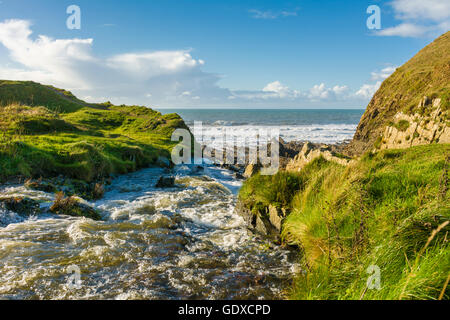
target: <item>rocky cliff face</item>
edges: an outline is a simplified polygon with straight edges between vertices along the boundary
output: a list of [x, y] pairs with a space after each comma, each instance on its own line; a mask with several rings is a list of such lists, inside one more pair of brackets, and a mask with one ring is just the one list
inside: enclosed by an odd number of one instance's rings
[[386, 128], [383, 134], [375, 144], [375, 148], [384, 149], [402, 149], [414, 146], [432, 143], [450, 143], [450, 128], [447, 124], [446, 115], [441, 106], [441, 99], [436, 99], [432, 100], [425, 96], [418, 106], [428, 106], [430, 113], [427, 115], [422, 115], [417, 113], [409, 115], [402, 112], [397, 113], [393, 118], [393, 120]]
[[[448, 132], [448, 111], [450, 103], [450, 32], [447, 32], [426, 47], [384, 81], [380, 88], [374, 96], [360, 122], [353, 140], [346, 150], [346, 155], [357, 156], [373, 149], [376, 143], [380, 147], [381, 138], [384, 133], [384, 148], [408, 146], [436, 142], [438, 139], [430, 139], [429, 132], [436, 132], [432, 128], [431, 124], [445, 127], [440, 131]], [[397, 137], [399, 130], [394, 129], [392, 122], [405, 120], [411, 124], [411, 135], [409, 140], [405, 139], [410, 132], [404, 136], [400, 134], [402, 142], [398, 143]], [[432, 113], [437, 109], [436, 102], [440, 100], [439, 123], [434, 122]], [[385, 127], [390, 127], [389, 132]], [[427, 97], [425, 103], [423, 97]]]

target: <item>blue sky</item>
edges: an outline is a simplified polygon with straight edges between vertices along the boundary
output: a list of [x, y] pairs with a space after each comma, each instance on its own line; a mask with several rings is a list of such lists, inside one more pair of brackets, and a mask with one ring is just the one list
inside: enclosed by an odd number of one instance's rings
[[[450, 0], [397, 0], [381, 1], [341, 0], [309, 1], [161, 0], [97, 1], [71, 0], [2, 0], [0, 6], [0, 78], [37, 81], [66, 88], [88, 101], [110, 100], [115, 103], [140, 104], [162, 107], [178, 107], [364, 108], [374, 92], [387, 76], [437, 36], [449, 30]], [[66, 7], [74, 4], [81, 8], [81, 30], [68, 30]], [[369, 30], [366, 25], [367, 9], [371, 5], [378, 5], [381, 10], [381, 30]]]

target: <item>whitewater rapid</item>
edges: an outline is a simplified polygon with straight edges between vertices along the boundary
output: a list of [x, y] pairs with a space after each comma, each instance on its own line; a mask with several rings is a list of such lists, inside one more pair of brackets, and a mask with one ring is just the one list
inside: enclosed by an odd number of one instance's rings
[[[154, 189], [155, 184], [160, 176], [168, 173], [156, 167], [117, 177], [107, 189], [104, 198], [90, 204], [101, 212], [103, 221], [46, 214], [37, 217], [25, 218], [7, 210], [0, 211], [0, 297], [6, 299], [281, 299], [285, 297], [293, 276], [299, 269], [295, 252], [283, 249], [249, 232], [243, 219], [235, 211], [237, 194], [242, 182], [236, 180], [231, 172], [211, 166], [200, 172], [195, 167], [179, 166], [171, 174], [176, 176], [177, 187], [169, 189]], [[54, 195], [39, 191], [33, 191], [17, 185], [0, 186], [0, 195], [27, 197], [40, 200], [43, 207], [51, 205]], [[69, 286], [72, 274], [68, 268], [72, 266], [79, 267], [81, 284], [79, 288]]]

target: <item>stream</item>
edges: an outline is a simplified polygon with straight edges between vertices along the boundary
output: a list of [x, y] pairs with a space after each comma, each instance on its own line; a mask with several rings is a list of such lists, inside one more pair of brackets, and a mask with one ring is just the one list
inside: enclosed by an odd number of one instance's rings
[[[244, 220], [235, 211], [237, 195], [242, 183], [234, 179], [232, 172], [208, 165], [200, 172], [189, 166], [178, 166], [170, 174], [176, 176], [177, 187], [168, 189], [158, 189], [154, 187], [160, 176], [165, 174], [164, 169], [150, 168], [115, 178], [100, 201], [88, 203], [102, 213], [102, 221], [48, 214], [26, 218], [0, 208], [0, 299], [279, 299], [285, 299], [289, 291], [293, 275], [299, 270], [297, 253], [279, 247], [247, 230]], [[50, 206], [55, 195], [39, 191], [30, 190], [20, 185], [2, 185], [0, 189], [0, 195], [28, 197], [42, 201], [41, 207]], [[75, 288], [70, 283], [74, 266], [80, 270], [80, 285]]]

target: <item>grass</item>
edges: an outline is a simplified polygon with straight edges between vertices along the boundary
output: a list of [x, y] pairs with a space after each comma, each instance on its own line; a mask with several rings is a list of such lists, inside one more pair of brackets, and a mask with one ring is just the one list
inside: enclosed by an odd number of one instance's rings
[[[291, 299], [427, 299], [450, 298], [450, 290], [445, 285], [450, 273], [450, 250], [448, 242], [450, 211], [448, 192], [448, 170], [450, 151], [450, 145], [428, 145], [402, 150], [387, 150], [375, 154], [367, 153], [357, 162], [347, 167], [321, 159], [315, 160], [294, 177], [298, 181], [283, 201], [290, 213], [283, 224], [282, 239], [287, 244], [298, 246], [302, 253], [303, 273], [297, 275], [290, 295]], [[248, 180], [240, 194], [241, 201], [249, 205], [264, 207], [277, 198], [276, 191], [280, 187], [261, 182], [261, 177], [257, 176]], [[367, 288], [368, 270], [369, 266], [378, 266], [381, 271], [381, 290]], [[285, 182], [287, 173], [280, 173], [280, 177], [264, 178]], [[287, 188], [288, 184], [283, 182], [281, 186]]]
[[[34, 83], [3, 81], [0, 85], [0, 102], [20, 101], [0, 106], [0, 182], [15, 176], [27, 177], [55, 177], [60, 175], [88, 182], [99, 180], [112, 174], [122, 174], [152, 165], [158, 164], [160, 157], [170, 158], [170, 151], [177, 143], [171, 141], [171, 134], [177, 128], [187, 128], [182, 119], [176, 114], [163, 115], [149, 108], [137, 106], [115, 106], [110, 103], [98, 104], [93, 106], [79, 100], [66, 91]], [[24, 105], [32, 100], [42, 106]]]
[[394, 127], [398, 129], [400, 131], [404, 132], [410, 127], [410, 123], [406, 120], [400, 120], [400, 121], [394, 124]]

